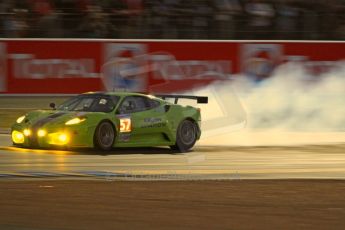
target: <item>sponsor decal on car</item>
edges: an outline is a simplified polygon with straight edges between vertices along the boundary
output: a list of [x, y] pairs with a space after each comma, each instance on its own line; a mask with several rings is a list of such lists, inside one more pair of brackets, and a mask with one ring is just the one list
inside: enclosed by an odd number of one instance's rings
[[123, 133], [119, 134], [119, 141], [126, 142], [130, 141], [130, 138], [131, 134], [127, 133]]
[[143, 128], [152, 128], [165, 127], [166, 125], [165, 121], [164, 123], [161, 118], [157, 118], [151, 117], [153, 118], [145, 118], [144, 120], [144, 124], [140, 127]]

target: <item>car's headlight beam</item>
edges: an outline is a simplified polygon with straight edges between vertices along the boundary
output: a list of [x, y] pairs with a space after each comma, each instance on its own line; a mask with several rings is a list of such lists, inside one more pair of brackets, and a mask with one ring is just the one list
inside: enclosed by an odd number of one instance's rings
[[24, 121], [25, 117], [25, 115], [20, 117], [15, 121], [18, 123], [22, 123]]
[[81, 118], [77, 117], [75, 118], [74, 118], [66, 122], [65, 125], [73, 125], [78, 124], [86, 120], [86, 118]]

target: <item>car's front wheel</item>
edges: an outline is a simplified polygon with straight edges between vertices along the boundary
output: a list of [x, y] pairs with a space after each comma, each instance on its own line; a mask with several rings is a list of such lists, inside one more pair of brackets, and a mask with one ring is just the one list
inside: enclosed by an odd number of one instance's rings
[[112, 124], [108, 121], [102, 121], [97, 127], [94, 135], [94, 139], [95, 147], [102, 150], [109, 150], [112, 148], [115, 138], [115, 132]]
[[197, 126], [194, 121], [188, 120], [183, 120], [179, 125], [177, 130], [176, 137], [176, 144], [172, 146], [170, 146], [172, 150], [177, 150], [180, 152], [186, 152], [192, 148], [196, 142], [197, 138]]

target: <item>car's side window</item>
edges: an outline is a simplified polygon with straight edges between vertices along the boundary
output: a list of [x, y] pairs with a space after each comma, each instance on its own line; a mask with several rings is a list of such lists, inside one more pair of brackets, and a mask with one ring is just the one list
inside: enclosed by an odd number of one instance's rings
[[147, 98], [147, 99], [149, 103], [151, 108], [155, 108], [159, 106], [160, 106], [160, 102], [156, 100]]
[[114, 105], [113, 101], [109, 98], [100, 98], [96, 100], [91, 109], [92, 111], [103, 112], [109, 112], [113, 110], [115, 105]]
[[121, 105], [119, 109], [119, 113], [122, 114], [127, 113], [131, 113], [143, 111], [151, 109], [156, 107], [160, 105], [160, 103], [159, 102], [148, 98], [143, 96], [129, 96], [125, 98]]
[[78, 111], [85, 111], [89, 110], [89, 109], [92, 105], [94, 103], [94, 99], [92, 98], [85, 98], [81, 100], [80, 100], [73, 109], [73, 110]]

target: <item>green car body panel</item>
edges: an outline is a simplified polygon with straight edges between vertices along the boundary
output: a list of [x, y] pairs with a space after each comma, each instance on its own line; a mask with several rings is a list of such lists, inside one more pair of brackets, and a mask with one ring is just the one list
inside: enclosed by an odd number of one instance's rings
[[[98, 125], [104, 122], [111, 123], [115, 132], [115, 138], [111, 147], [138, 147], [161, 146], [171, 146], [176, 144], [177, 132], [180, 123], [185, 120], [191, 120], [196, 126], [196, 141], [200, 138], [201, 133], [200, 128], [201, 117], [200, 110], [191, 106], [183, 106], [178, 104], [174, 104], [160, 98], [145, 94], [124, 92], [110, 92], [108, 93], [90, 93], [82, 94], [76, 97], [98, 98], [100, 104], [103, 97], [112, 99], [116, 97], [116, 101], [110, 111], [103, 112], [97, 111], [71, 111], [62, 109], [52, 110], [37, 110], [27, 113], [21, 122], [17, 122], [12, 125], [12, 139], [14, 144], [18, 146], [28, 147], [51, 148], [60, 146], [65, 147], [95, 147], [95, 135]], [[138, 112], [125, 113], [120, 111], [127, 97], [138, 97], [142, 100], [146, 100], [154, 105]], [[67, 141], [61, 136], [62, 142], [54, 141], [61, 134], [67, 135], [68, 139]], [[76, 118], [83, 121], [67, 125], [66, 123]], [[17, 134], [21, 138], [20, 143], [15, 139], [16, 132], [22, 134]], [[38, 136], [38, 130], [44, 130], [44, 135]], [[24, 130], [29, 130], [29, 134], [24, 136]]]

